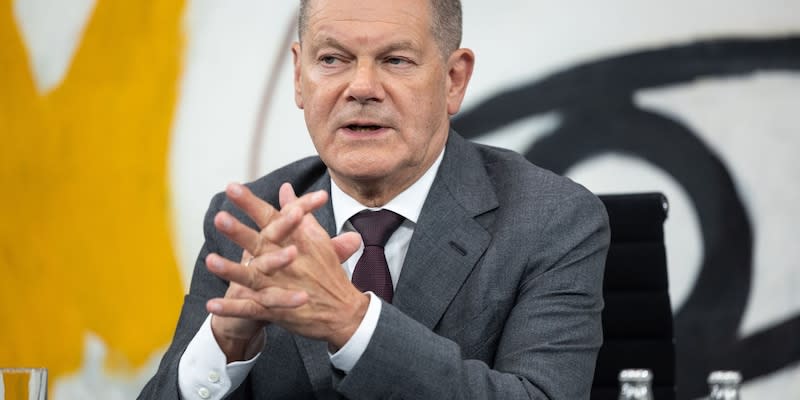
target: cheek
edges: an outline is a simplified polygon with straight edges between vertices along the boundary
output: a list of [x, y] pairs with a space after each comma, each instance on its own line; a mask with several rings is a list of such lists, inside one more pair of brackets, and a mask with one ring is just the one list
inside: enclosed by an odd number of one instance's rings
[[[326, 118], [331, 110], [335, 107], [339, 92], [334, 88], [328, 87], [324, 88], [316, 86], [309, 91], [304, 100], [306, 108], [311, 108], [317, 113], [322, 113]], [[317, 116], [318, 119], [323, 118], [323, 116]]]
[[304, 110], [306, 115], [306, 119], [308, 123], [318, 124], [328, 119], [328, 112], [326, 111], [328, 107], [326, 103], [326, 99], [317, 92], [314, 92], [304, 97]]
[[418, 127], [427, 131], [434, 129], [441, 124], [444, 119], [448, 118], [447, 109], [447, 103], [441, 91], [429, 89], [426, 92], [417, 92], [425, 94], [417, 96], [413, 99], [413, 117]]
[[431, 110], [441, 111], [445, 109], [447, 100], [447, 77], [437, 75], [428, 81], [426, 88], [424, 91], [426, 97], [425, 102]]

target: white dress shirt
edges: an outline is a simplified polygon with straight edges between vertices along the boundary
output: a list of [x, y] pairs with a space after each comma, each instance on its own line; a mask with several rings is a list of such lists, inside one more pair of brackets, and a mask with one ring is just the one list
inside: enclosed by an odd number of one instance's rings
[[[266, 343], [265, 335], [261, 335], [261, 343], [252, 343], [246, 354], [249, 360], [226, 363], [226, 357], [213, 336], [210, 314], [181, 357], [178, 369], [178, 380], [181, 397], [185, 399], [221, 399], [240, 385], [244, 380], [259, 357]], [[363, 205], [342, 191], [335, 182], [331, 181], [331, 201], [338, 234], [355, 230], [348, 220], [354, 215], [366, 209], [374, 210], [387, 209], [402, 216], [406, 219], [387, 241], [384, 249], [393, 285], [396, 287], [409, 244], [423, 205], [441, 163], [445, 151], [442, 151], [432, 166], [412, 185], [381, 208], [372, 208]], [[334, 354], [329, 354], [333, 366], [346, 373], [350, 371], [360, 358], [370, 341], [376, 327], [382, 307], [382, 303], [375, 293], [369, 292], [370, 302], [364, 318], [354, 334], [342, 348]], [[363, 242], [359, 249], [348, 259], [342, 265], [350, 279], [357, 262], [363, 251]]]

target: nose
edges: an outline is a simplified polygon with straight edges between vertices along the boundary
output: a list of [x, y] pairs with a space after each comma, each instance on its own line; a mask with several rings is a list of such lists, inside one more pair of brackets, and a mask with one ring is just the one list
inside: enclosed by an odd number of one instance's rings
[[383, 101], [385, 94], [377, 66], [371, 62], [359, 62], [355, 69], [351, 80], [347, 89], [347, 96], [348, 100], [364, 104], [371, 102], [379, 102]]

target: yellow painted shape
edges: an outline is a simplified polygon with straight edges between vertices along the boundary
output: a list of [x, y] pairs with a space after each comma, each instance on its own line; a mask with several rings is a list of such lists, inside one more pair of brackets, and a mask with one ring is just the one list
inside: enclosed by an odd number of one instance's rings
[[50, 369], [50, 382], [80, 369], [85, 332], [95, 332], [109, 348], [109, 372], [123, 375], [142, 365], [152, 353], [169, 343], [180, 308], [183, 288], [171, 241], [167, 166], [170, 128], [175, 108], [182, 44], [183, 0], [133, 1], [99, 0], [64, 81], [46, 96], [36, 91], [26, 53], [13, 16], [11, 0], [0, 0], [0, 189], [0, 366], [42, 366]]

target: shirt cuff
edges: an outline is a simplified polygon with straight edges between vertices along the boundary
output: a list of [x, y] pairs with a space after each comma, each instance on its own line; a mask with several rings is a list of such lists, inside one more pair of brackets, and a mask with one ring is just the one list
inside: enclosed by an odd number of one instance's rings
[[[188, 345], [180, 360], [178, 368], [178, 381], [180, 394], [182, 399], [216, 400], [221, 399], [234, 390], [244, 381], [261, 353], [257, 352], [253, 357], [245, 361], [239, 361], [228, 364], [226, 357], [214, 337], [211, 327], [211, 315], [209, 315], [193, 339]], [[261, 344], [259, 349], [263, 349], [266, 342], [266, 334], [260, 334]], [[250, 348], [257, 347], [255, 343]]]
[[372, 292], [367, 292], [370, 297], [369, 305], [363, 319], [351, 338], [334, 354], [329, 354], [332, 365], [347, 374], [356, 364], [366, 349], [376, 328], [382, 307], [382, 303], [379, 297]]

